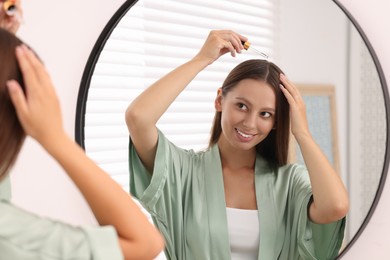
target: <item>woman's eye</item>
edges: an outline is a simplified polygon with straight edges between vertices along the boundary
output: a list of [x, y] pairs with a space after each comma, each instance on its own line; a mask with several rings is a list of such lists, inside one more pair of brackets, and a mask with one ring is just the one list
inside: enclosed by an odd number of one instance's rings
[[242, 103], [238, 103], [237, 105], [239, 109], [246, 110], [247, 110], [247, 109], [246, 105]]
[[263, 117], [268, 118], [272, 116], [272, 114], [268, 112], [262, 112], [260, 113], [261, 117]]

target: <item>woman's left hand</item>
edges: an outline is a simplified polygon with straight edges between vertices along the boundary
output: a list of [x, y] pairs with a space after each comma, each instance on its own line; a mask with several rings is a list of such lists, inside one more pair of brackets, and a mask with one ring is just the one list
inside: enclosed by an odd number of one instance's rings
[[306, 107], [303, 99], [299, 91], [295, 85], [282, 73], [280, 77], [282, 83], [280, 87], [290, 105], [290, 111], [291, 129], [292, 133], [298, 141], [299, 136], [310, 136], [310, 135], [306, 113]]
[[318, 224], [327, 224], [339, 220], [345, 216], [349, 209], [349, 200], [347, 191], [340, 177], [330, 163], [326, 156], [310, 134], [306, 113], [306, 107], [302, 96], [297, 88], [285, 75], [281, 75], [281, 89], [289, 103], [290, 109], [291, 131], [298, 143], [304, 160], [304, 163], [309, 173], [313, 196], [313, 201], [310, 206], [308, 213], [311, 221]]
[[25, 95], [22, 88], [17, 81], [11, 80], [7, 82], [10, 96], [16, 110], [18, 118], [27, 135], [29, 135], [35, 139], [45, 147], [49, 144], [55, 143], [59, 136], [65, 134], [62, 124], [62, 118], [59, 101], [54, 87], [51, 81], [50, 76], [42, 63], [33, 52], [24, 45], [16, 47], [16, 56], [22, 73], [25, 86]]

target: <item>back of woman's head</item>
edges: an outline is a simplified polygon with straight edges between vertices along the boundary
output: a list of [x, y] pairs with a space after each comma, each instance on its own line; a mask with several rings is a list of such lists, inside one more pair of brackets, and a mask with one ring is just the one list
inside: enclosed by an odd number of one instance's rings
[[[258, 80], [267, 83], [273, 90], [276, 97], [276, 110], [275, 127], [263, 141], [256, 146], [257, 151], [266, 159], [277, 165], [283, 165], [287, 163], [290, 129], [289, 104], [280, 88], [280, 74], [283, 74], [280, 68], [273, 63], [266, 60], [253, 59], [245, 61], [236, 66], [228, 75], [222, 86], [222, 96], [224, 96], [235, 87], [241, 80], [248, 79]], [[217, 111], [215, 115], [209, 143], [209, 146], [216, 144], [222, 132], [221, 121], [221, 112]]]
[[16, 112], [10, 98], [6, 84], [8, 80], [14, 79], [14, 80], [18, 81], [21, 86], [24, 87], [22, 75], [15, 55], [15, 48], [22, 43], [15, 35], [3, 29], [0, 29], [0, 120], [1, 124], [0, 129], [0, 181], [8, 171], [15, 161], [25, 138], [25, 133], [17, 117]]

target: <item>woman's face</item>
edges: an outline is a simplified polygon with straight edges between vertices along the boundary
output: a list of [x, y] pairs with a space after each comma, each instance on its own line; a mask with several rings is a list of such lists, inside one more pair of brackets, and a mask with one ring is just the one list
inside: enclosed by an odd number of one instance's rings
[[236, 149], [250, 150], [266, 138], [275, 125], [276, 101], [276, 97], [273, 89], [266, 83], [262, 81], [251, 79], [246, 79], [241, 81], [234, 87], [223, 97], [220, 90], [216, 102], [216, 110], [222, 112], [221, 121], [222, 133], [220, 138], [224, 138], [226, 142]]

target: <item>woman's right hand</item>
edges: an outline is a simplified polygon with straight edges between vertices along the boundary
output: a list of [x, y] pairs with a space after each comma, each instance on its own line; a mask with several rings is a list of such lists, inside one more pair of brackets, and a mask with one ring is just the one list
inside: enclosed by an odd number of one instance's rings
[[211, 64], [221, 56], [229, 52], [230, 52], [233, 57], [235, 57], [237, 52], [240, 53], [244, 48], [242, 42], [247, 41], [247, 38], [233, 31], [229, 30], [212, 30], [209, 34], [204, 44], [197, 55], [193, 59], [204, 59], [208, 61], [208, 64]]

